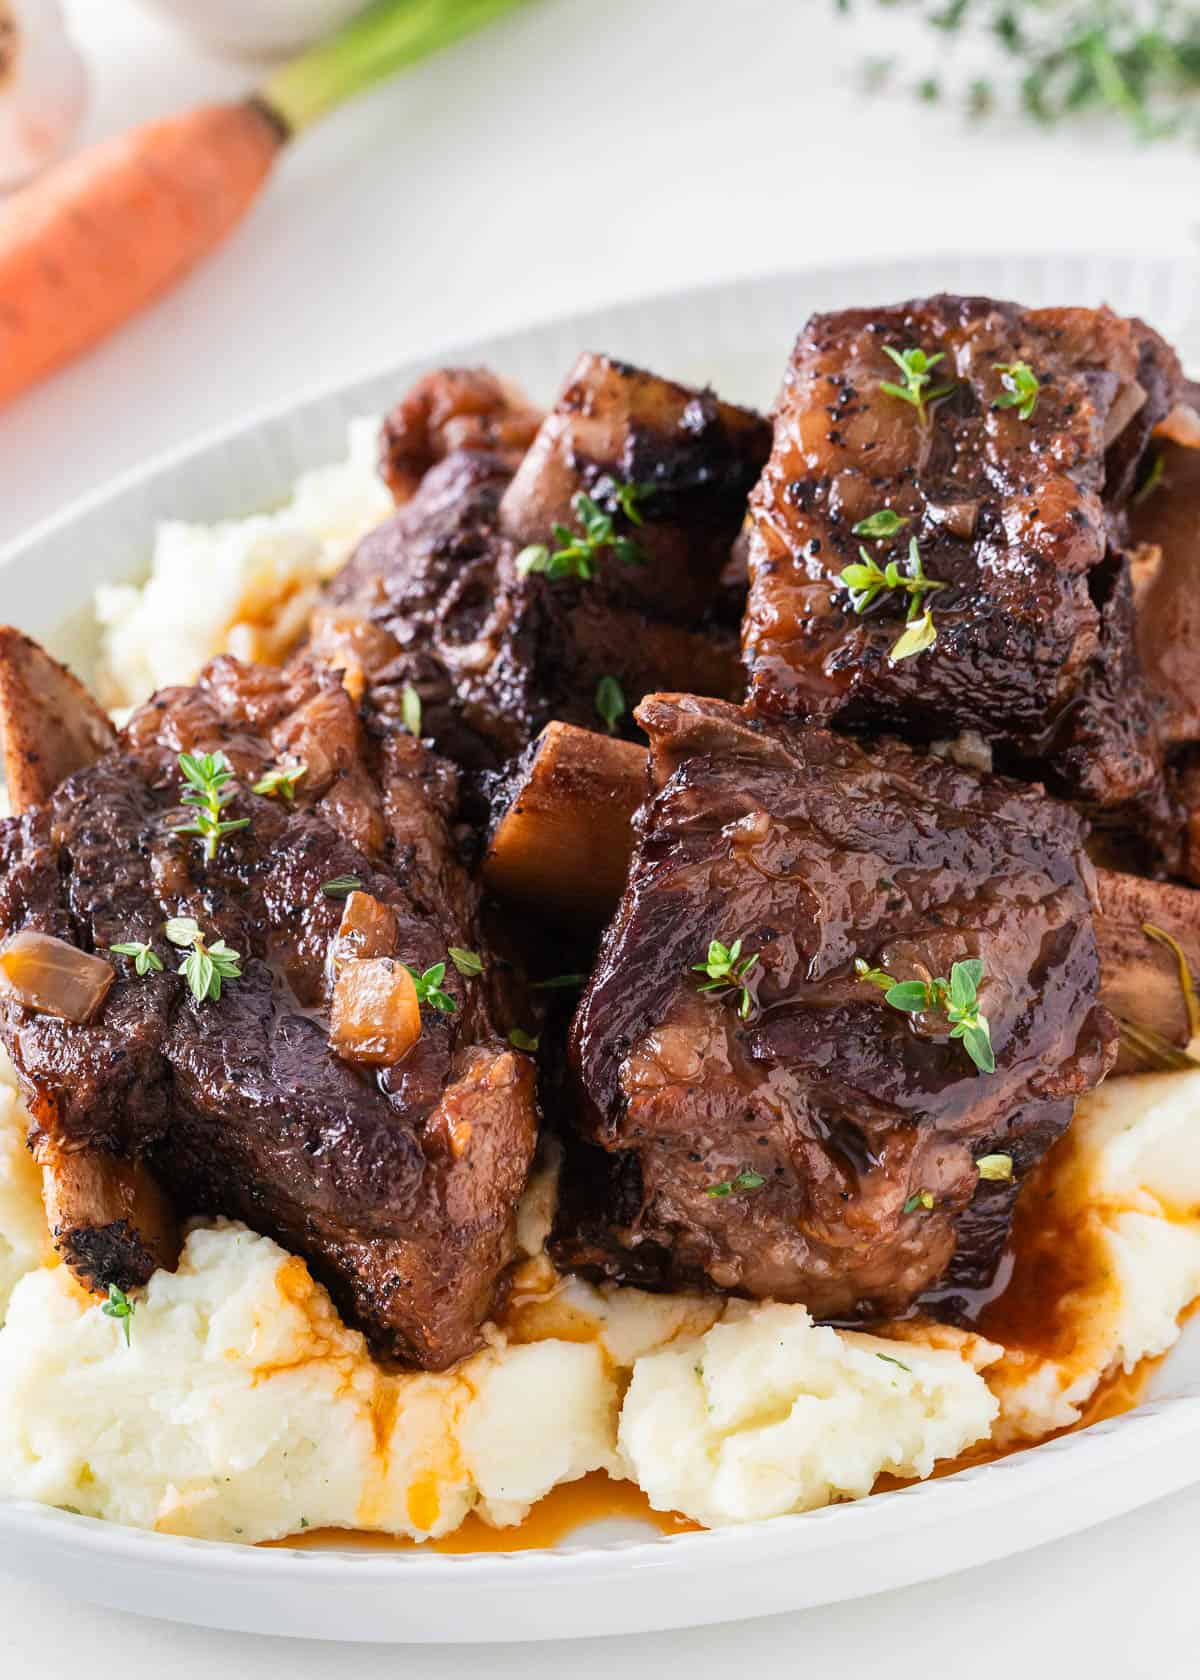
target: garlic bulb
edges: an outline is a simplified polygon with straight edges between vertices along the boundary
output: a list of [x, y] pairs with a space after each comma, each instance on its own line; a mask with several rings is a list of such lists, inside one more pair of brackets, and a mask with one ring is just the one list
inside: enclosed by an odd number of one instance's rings
[[83, 63], [67, 32], [59, 0], [0, 0], [0, 190], [20, 185], [60, 158], [78, 129], [86, 101], [86, 77]]

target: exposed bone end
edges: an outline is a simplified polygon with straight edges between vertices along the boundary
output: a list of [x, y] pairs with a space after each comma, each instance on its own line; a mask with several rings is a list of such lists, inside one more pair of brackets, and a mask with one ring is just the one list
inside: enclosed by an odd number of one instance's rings
[[0, 733], [3, 737], [4, 771], [13, 810], [20, 812], [46, 801], [66, 777], [102, 757], [115, 744], [116, 732], [111, 722], [82, 684], [35, 642], [10, 626], [0, 626]]
[[484, 880], [497, 895], [524, 904], [546, 918], [561, 916], [575, 923], [594, 924], [607, 919], [621, 894], [633, 846], [632, 817], [645, 793], [647, 754], [643, 747], [555, 721], [545, 728], [520, 765], [508, 800], [494, 828], [483, 867]]
[[94, 1148], [66, 1151], [44, 1133], [37, 1133], [32, 1147], [41, 1171], [47, 1221], [56, 1252], [86, 1290], [103, 1295], [112, 1284], [124, 1291], [145, 1284], [156, 1269], [174, 1269], [182, 1246], [174, 1210], [144, 1165], [135, 1161], [118, 1158]]

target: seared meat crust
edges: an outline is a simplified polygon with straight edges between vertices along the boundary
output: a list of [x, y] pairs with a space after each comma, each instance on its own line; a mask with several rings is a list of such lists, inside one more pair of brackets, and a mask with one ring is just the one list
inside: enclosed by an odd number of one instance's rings
[[[306, 1256], [350, 1320], [363, 1325], [383, 1355], [440, 1369], [473, 1349], [512, 1255], [513, 1216], [536, 1141], [532, 1064], [494, 1032], [484, 981], [465, 981], [450, 966], [444, 982], [456, 1012], [422, 1011], [421, 1038], [399, 1063], [363, 1069], [338, 1058], [329, 1049], [330, 953], [345, 905], [322, 890], [325, 881], [350, 874], [395, 917], [394, 957], [420, 972], [446, 959], [449, 944], [479, 950], [475, 893], [453, 853], [454, 772], [409, 735], [385, 731], [370, 740], [337, 677], [313, 667], [284, 676], [220, 658], [191, 689], [165, 690], [134, 715], [113, 752], [65, 781], [48, 804], [0, 827], [0, 932], [37, 929], [104, 956], [115, 942], [148, 940], [165, 969], [139, 978], [126, 958], [111, 957], [118, 976], [96, 1021], [78, 1026], [4, 1001], [0, 1027], [25, 1086], [53, 1117], [55, 1144], [145, 1158], [183, 1211], [237, 1216]], [[224, 751], [240, 784], [228, 814], [251, 818], [250, 828], [226, 836], [207, 864], [200, 842], [172, 831], [189, 813], [179, 805], [178, 752]], [[170, 916], [194, 916], [209, 941], [219, 937], [243, 954], [241, 979], [226, 981], [220, 999], [198, 1004], [175, 972], [181, 954], [161, 932]], [[293, 804], [248, 791], [271, 763], [284, 757], [307, 765]]]
[[[1081, 822], [1038, 790], [971, 773], [889, 741], [872, 753], [824, 730], [766, 723], [718, 701], [660, 694], [643, 703], [638, 716], [651, 741], [651, 784], [626, 891], [572, 1028], [570, 1055], [579, 1087], [580, 1125], [555, 1244], [564, 1262], [652, 1287], [704, 1284], [753, 1297], [803, 1302], [824, 1319], [900, 1314], [930, 1287], [986, 1284], [1000, 1256], [1016, 1184], [1069, 1122], [1074, 1099], [1099, 1081], [1115, 1055], [1115, 1028], [1099, 998], [1091, 869], [1080, 849]], [[905, 979], [942, 975], [967, 956], [984, 961], [980, 1005], [990, 1020], [997, 1072], [980, 1076], [942, 1019], [901, 1015], [854, 972], [856, 957]], [[733, 995], [701, 994], [694, 971], [713, 937], [759, 957], [748, 977], [753, 1006], [743, 1021]], [[979, 1183], [975, 1160], [994, 1151], [1012, 1155], [1015, 1184]], [[738, 1190], [744, 1172], [764, 1181]]]
[[[516, 472], [509, 452], [462, 448], [429, 469], [411, 503], [362, 543], [315, 615], [311, 651], [368, 688], [372, 704], [392, 716], [410, 684], [422, 697], [424, 730], [442, 750], [470, 768], [494, 769], [525, 747], [551, 718], [594, 726], [597, 683], [605, 676], [616, 678], [630, 707], [655, 687], [678, 686], [727, 695], [741, 689], [735, 637], [712, 619], [722, 572], [744, 516], [746, 500], [769, 447], [769, 427], [755, 414], [601, 356], [583, 356]], [[592, 578], [553, 578], [518, 567], [518, 555], [530, 544], [556, 545], [555, 525], [580, 530], [574, 498], [582, 491], [613, 517], [616, 534], [636, 543], [643, 563], [630, 565], [607, 547], [595, 554]], [[616, 493], [624, 485], [636, 485], [639, 522], [623, 510]]]
[[[851, 310], [814, 317], [796, 345], [777, 410], [774, 452], [752, 501], [751, 588], [743, 641], [752, 707], [764, 715], [799, 718], [858, 731], [898, 730], [915, 742], [975, 729], [996, 746], [999, 766], [1048, 778], [1056, 790], [1106, 810], [1135, 803], [1161, 821], [1164, 813], [1159, 742], [1136, 654], [1123, 510], [1138, 479], [1151, 430], [1176, 401], [1181, 375], [1174, 355], [1149, 327], [1102, 310], [1027, 309], [986, 299], [939, 296], [882, 310]], [[855, 616], [838, 575], [860, 556], [854, 525], [886, 507], [907, 521], [892, 539], [866, 543], [878, 562], [905, 561], [910, 539], [917, 539], [925, 573], [946, 586], [927, 597], [937, 630], [937, 646], [894, 664], [887, 658], [903, 627], [907, 595], [886, 590], [863, 616]], [[942, 356], [926, 390], [950, 387], [925, 413], [881, 389], [901, 376], [884, 347]], [[1026, 361], [1040, 383], [1032, 415], [996, 403], [1005, 394], [997, 366]]]

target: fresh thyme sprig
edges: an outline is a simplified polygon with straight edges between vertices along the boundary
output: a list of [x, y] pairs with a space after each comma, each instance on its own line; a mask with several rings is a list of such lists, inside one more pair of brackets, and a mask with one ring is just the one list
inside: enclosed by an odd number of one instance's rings
[[600, 678], [595, 691], [594, 704], [596, 712], [610, 735], [615, 734], [620, 720], [627, 710], [627, 705], [624, 693], [617, 679], [609, 674]]
[[752, 1169], [745, 1169], [737, 1174], [732, 1180], [715, 1183], [707, 1187], [705, 1191], [706, 1196], [716, 1199], [723, 1199], [739, 1191], [753, 1191], [761, 1187], [766, 1181], [765, 1177]]
[[406, 731], [415, 738], [420, 739], [422, 732], [422, 703], [418, 690], [410, 683], [406, 683], [402, 691], [401, 700], [401, 720]]
[[413, 980], [419, 1005], [426, 1004], [436, 1011], [447, 1014], [455, 1012], [457, 1006], [454, 999], [442, 989], [447, 967], [445, 961], [432, 966], [421, 973], [409, 965], [404, 965]]
[[888, 506], [857, 522], [851, 529], [854, 535], [875, 539], [886, 539], [895, 535], [910, 522], [908, 517], [899, 515]]
[[1036, 409], [1041, 384], [1028, 363], [1019, 360], [1009, 364], [994, 364], [994, 370], [1000, 373], [1004, 393], [993, 401], [992, 407], [996, 409], [1015, 408], [1021, 420], [1028, 421]]
[[345, 899], [353, 892], [361, 889], [363, 885], [362, 879], [350, 874], [344, 874], [332, 878], [322, 883], [321, 890], [324, 895], [332, 899]]
[[164, 964], [148, 942], [132, 941], [113, 944], [109, 949], [114, 953], [132, 957], [135, 974], [143, 977], [152, 972], [163, 972]]
[[702, 992], [724, 992], [733, 991], [740, 994], [738, 1013], [743, 1020], [749, 1017], [753, 1001], [746, 983], [746, 977], [759, 961], [758, 952], [742, 957], [742, 941], [739, 937], [728, 947], [718, 940], [710, 941], [706, 960], [693, 965], [693, 971], [708, 976], [707, 981], [698, 988]]
[[[1189, 133], [1200, 136], [1200, 23], [1193, 0], [900, 0], [942, 36], [974, 36], [999, 46], [1012, 72], [1011, 81], [1026, 113], [1045, 126], [1088, 111], [1102, 111], [1124, 120], [1143, 140]], [[965, 86], [964, 105], [971, 116], [984, 116], [997, 106], [997, 86], [991, 76], [976, 76]], [[896, 68], [896, 60], [871, 60], [866, 85], [876, 91], [888, 84]], [[944, 91], [940, 76], [922, 75], [913, 84], [918, 98], [937, 101]], [[849, 14], [852, 0], [834, 0], [838, 10]], [[895, 10], [898, 0], [880, 0]], [[945, 54], [944, 42], [937, 43], [939, 57]]]
[[927, 981], [897, 981], [884, 970], [873, 968], [860, 958], [855, 961], [855, 971], [859, 980], [883, 989], [885, 1004], [910, 1015], [940, 1010], [951, 1025], [950, 1038], [961, 1040], [967, 1054], [981, 1073], [992, 1074], [996, 1067], [988, 1018], [979, 1011], [978, 990], [985, 968], [981, 960], [973, 958], [952, 963], [949, 980], [938, 978]]
[[943, 352], [930, 356], [920, 347], [912, 347], [899, 351], [890, 346], [883, 346], [883, 351], [896, 365], [902, 375], [903, 383], [880, 381], [880, 389], [914, 407], [922, 424], [928, 419], [925, 405], [949, 393], [951, 385], [927, 390], [932, 376], [932, 369], [945, 359]]
[[180, 802], [196, 810], [191, 822], [177, 826], [173, 832], [200, 836], [205, 842], [204, 853], [207, 860], [215, 858], [219, 841], [228, 834], [249, 826], [250, 818], [224, 819], [221, 814], [237, 791], [230, 765], [222, 752], [197, 755], [182, 752], [178, 759], [179, 769], [185, 781]]
[[458, 973], [465, 977], [477, 977], [483, 973], [484, 964], [479, 954], [468, 949], [451, 946], [448, 949], [448, 955]]
[[[581, 529], [578, 533], [560, 522], [552, 526], [556, 547], [538, 543], [527, 546], [516, 556], [518, 574], [543, 573], [552, 581], [573, 575], [586, 582], [594, 577], [597, 558], [607, 548], [616, 559], [627, 565], [644, 565], [647, 557], [634, 539], [616, 534], [614, 514], [604, 511], [587, 492], [580, 491], [572, 498], [572, 507]], [[636, 507], [637, 497], [645, 492], [637, 485], [619, 483], [613, 486], [612, 496], [621, 512], [635, 524], [643, 524], [643, 517]]]
[[223, 938], [207, 944], [195, 917], [177, 917], [169, 919], [163, 928], [169, 942], [189, 952], [180, 964], [177, 972], [184, 976], [197, 1003], [220, 1000], [223, 981], [241, 979], [240, 953], [229, 947]]
[[127, 1347], [131, 1345], [131, 1325], [137, 1304], [120, 1288], [115, 1284], [109, 1284], [107, 1300], [102, 1304], [101, 1310], [103, 1314], [120, 1322], [124, 1333], [124, 1337]]
[[281, 799], [288, 803], [294, 802], [297, 783], [307, 774], [307, 766], [301, 763], [276, 766], [267, 771], [251, 788], [254, 793], [262, 796]]
[[925, 603], [925, 596], [947, 585], [925, 574], [916, 537], [910, 538], [906, 573], [902, 572], [897, 561], [890, 561], [882, 569], [865, 547], [860, 546], [861, 564], [852, 564], [844, 569], [836, 581], [849, 592], [851, 609], [857, 615], [864, 613], [884, 590], [898, 590], [907, 594], [906, 628], [889, 652], [889, 662], [895, 664], [935, 645], [937, 637], [931, 610]]

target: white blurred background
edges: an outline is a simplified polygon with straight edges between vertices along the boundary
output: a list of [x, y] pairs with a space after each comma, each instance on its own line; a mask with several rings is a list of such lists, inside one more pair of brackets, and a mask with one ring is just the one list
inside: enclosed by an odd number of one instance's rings
[[[1142, 144], [1119, 122], [1077, 121], [1046, 129], [1006, 110], [972, 125], [951, 96], [971, 70], [946, 66], [949, 39], [866, 0], [845, 20], [828, 0], [540, 0], [335, 113], [294, 147], [246, 225], [183, 287], [87, 359], [0, 415], [0, 541], [80, 492], [195, 434], [328, 383], [440, 345], [600, 303], [718, 278], [873, 255], [1061, 247], [1190, 251], [1200, 259], [1200, 152], [1193, 141]], [[203, 53], [157, 7], [249, 14], [290, 0], [64, 0], [70, 24], [92, 70], [85, 140], [248, 86], [255, 69]], [[867, 96], [862, 66], [901, 50], [906, 67], [895, 90]], [[923, 105], [909, 91], [917, 76], [941, 74], [948, 90], [939, 104]]]

